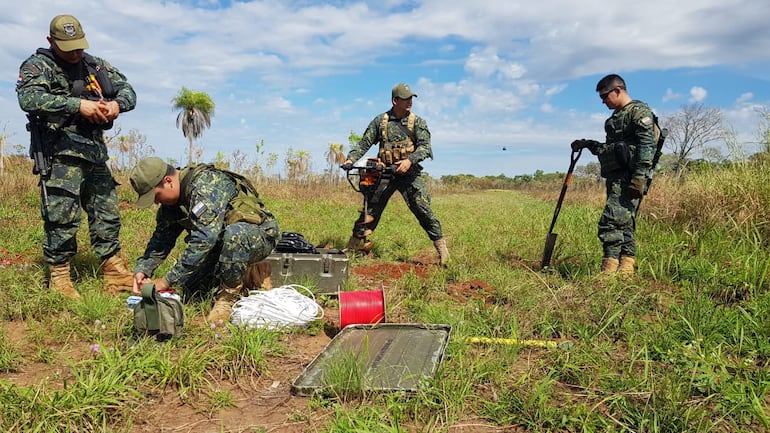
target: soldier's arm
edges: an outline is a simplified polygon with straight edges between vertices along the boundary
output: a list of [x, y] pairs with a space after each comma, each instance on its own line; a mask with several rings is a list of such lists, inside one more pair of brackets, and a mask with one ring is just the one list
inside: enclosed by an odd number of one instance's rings
[[114, 99], [117, 102], [121, 112], [126, 112], [134, 109], [136, 105], [136, 94], [133, 88], [127, 80], [124, 74], [116, 68], [104, 60], [104, 65], [108, 72], [108, 75], [116, 92]]
[[52, 69], [36, 56], [32, 56], [20, 66], [19, 77], [16, 87], [17, 96], [20, 107], [23, 111], [45, 115], [60, 114], [73, 114], [79, 112], [80, 99], [63, 92], [57, 93], [52, 91], [52, 85], [55, 78]]
[[190, 201], [189, 206], [192, 228], [187, 239], [187, 245], [180, 258], [165, 276], [173, 287], [181, 282], [185, 286], [189, 285], [194, 273], [200, 265], [214, 249], [225, 226], [225, 215], [235, 187], [230, 179], [209, 171], [205, 171], [198, 175], [202, 178], [195, 182], [199, 187], [193, 186], [190, 192]]
[[346, 158], [354, 162], [355, 162], [362, 158], [372, 146], [378, 142], [380, 138], [380, 125], [382, 118], [382, 114], [373, 119], [367, 127], [360, 141], [352, 146]]
[[637, 144], [634, 155], [632, 155], [632, 177], [642, 177], [646, 176], [651, 168], [656, 146], [654, 137], [653, 116], [653, 112], [647, 107], [635, 109], [632, 118], [634, 133]]
[[156, 227], [149, 241], [142, 257], [138, 258], [134, 269], [134, 273], [142, 273], [149, 277], [153, 275], [154, 272], [168, 256], [175, 245], [178, 237], [184, 229], [176, 222], [181, 217], [181, 213], [168, 208], [160, 207], [156, 216]]
[[415, 134], [416, 138], [415, 149], [409, 159], [414, 165], [428, 158], [433, 158], [431, 143], [431, 138], [427, 123], [424, 119], [418, 117], [415, 120]]

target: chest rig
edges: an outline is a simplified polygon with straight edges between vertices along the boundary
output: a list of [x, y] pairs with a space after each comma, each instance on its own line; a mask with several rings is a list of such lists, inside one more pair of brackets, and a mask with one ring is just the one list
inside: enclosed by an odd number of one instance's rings
[[387, 165], [391, 165], [396, 162], [408, 158], [414, 151], [414, 144], [416, 140], [414, 132], [414, 126], [416, 115], [410, 112], [407, 118], [407, 123], [405, 127], [401, 118], [393, 121], [404, 134], [406, 138], [391, 142], [388, 133], [388, 129], [390, 121], [389, 115], [385, 113], [382, 118], [380, 128], [381, 134], [378, 158]]

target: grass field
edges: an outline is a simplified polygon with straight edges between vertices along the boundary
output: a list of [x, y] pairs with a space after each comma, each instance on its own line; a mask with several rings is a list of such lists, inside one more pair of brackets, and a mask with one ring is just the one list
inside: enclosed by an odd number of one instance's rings
[[[763, 432], [770, 428], [768, 405], [770, 341], [770, 294], [768, 290], [768, 167], [744, 165], [691, 175], [687, 180], [658, 179], [643, 204], [637, 231], [639, 274], [627, 280], [598, 275], [601, 251], [595, 232], [604, 197], [600, 184], [578, 180], [569, 191], [556, 228], [559, 239], [550, 270], [540, 271], [539, 262], [560, 185], [534, 192], [497, 191], [467, 192], [434, 187], [433, 205], [449, 240], [452, 261], [446, 269], [434, 265], [432, 245], [398, 195], [392, 200], [375, 235], [373, 257], [354, 257], [348, 291], [385, 286], [389, 321], [452, 325], [451, 339], [436, 377], [417, 395], [371, 394], [341, 390], [334, 396], [300, 398], [289, 394], [289, 384], [328, 342], [322, 320], [289, 332], [208, 327], [203, 322], [208, 304], [187, 304], [186, 337], [162, 345], [150, 340], [129, 348], [131, 318], [124, 300], [101, 293], [102, 282], [84, 228], [79, 238], [81, 249], [74, 262], [76, 288], [85, 296], [81, 302], [70, 302], [46, 290], [40, 248], [43, 234], [38, 212], [39, 192], [27, 168], [0, 177], [0, 404], [0, 430], [26, 432]], [[344, 247], [361, 200], [348, 186], [264, 184], [259, 189], [284, 231], [299, 232], [315, 243]], [[154, 225], [153, 210], [135, 209], [131, 190], [122, 184], [123, 247], [131, 263], [142, 251]], [[569, 348], [546, 348], [512, 344], [478, 344], [466, 342], [469, 336], [573, 343]], [[319, 295], [318, 300], [333, 317], [336, 298]], [[361, 269], [400, 269], [362, 277]]]

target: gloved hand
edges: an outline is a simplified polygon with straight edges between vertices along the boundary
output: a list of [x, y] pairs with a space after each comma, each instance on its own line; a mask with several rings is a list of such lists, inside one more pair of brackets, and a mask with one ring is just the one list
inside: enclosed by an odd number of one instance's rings
[[348, 160], [347, 160], [339, 167], [345, 171], [348, 171], [352, 169], [353, 165], [352, 161]]
[[646, 183], [646, 178], [642, 177], [633, 177], [630, 182], [628, 189], [629, 193], [629, 196], [633, 199], [641, 198], [643, 196]]
[[577, 152], [584, 148], [588, 147], [591, 141], [592, 140], [581, 139], [577, 139], [579, 140], [575, 140], [571, 143], [571, 147], [573, 152]]

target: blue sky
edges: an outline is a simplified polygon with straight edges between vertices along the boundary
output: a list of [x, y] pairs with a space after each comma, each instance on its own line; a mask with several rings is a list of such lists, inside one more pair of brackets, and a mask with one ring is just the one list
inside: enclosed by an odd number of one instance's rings
[[390, 89], [396, 82], [409, 82], [418, 95], [412, 110], [427, 120], [432, 135], [434, 158], [423, 163], [427, 172], [436, 177], [449, 174], [508, 175], [564, 171], [569, 163], [569, 143], [576, 138], [603, 139], [602, 124], [609, 113], [594, 92], [596, 80], [611, 72], [625, 77], [631, 97], [647, 101], [662, 118], [693, 101], [720, 108], [749, 154], [756, 150], [759, 109], [770, 106], [770, 10], [747, 0], [697, 0], [630, 2], [546, 0], [540, 2], [491, 0], [267, 1], [191, 1], [39, 0], [20, 6], [9, 1], [0, 5], [0, 33], [11, 36], [0, 40], [0, 134], [8, 135], [10, 144], [28, 144], [24, 114], [19, 110], [14, 89], [20, 63], [38, 47], [45, 46], [50, 18], [65, 12], [79, 17], [90, 44], [90, 53], [108, 60], [126, 74], [138, 94], [138, 107], [117, 120], [124, 134], [134, 128], [146, 136], [158, 155], [185, 163], [187, 142], [175, 125], [176, 113], [169, 102], [182, 86], [209, 93], [217, 106], [211, 128], [202, 135], [203, 161], [213, 160], [218, 152], [230, 154], [237, 150], [254, 159], [256, 144], [264, 139], [264, 153], [278, 153], [282, 162], [288, 149], [309, 151], [316, 173], [327, 168], [324, 155], [330, 143], [346, 144], [351, 131], [361, 135], [372, 117], [390, 108]]

